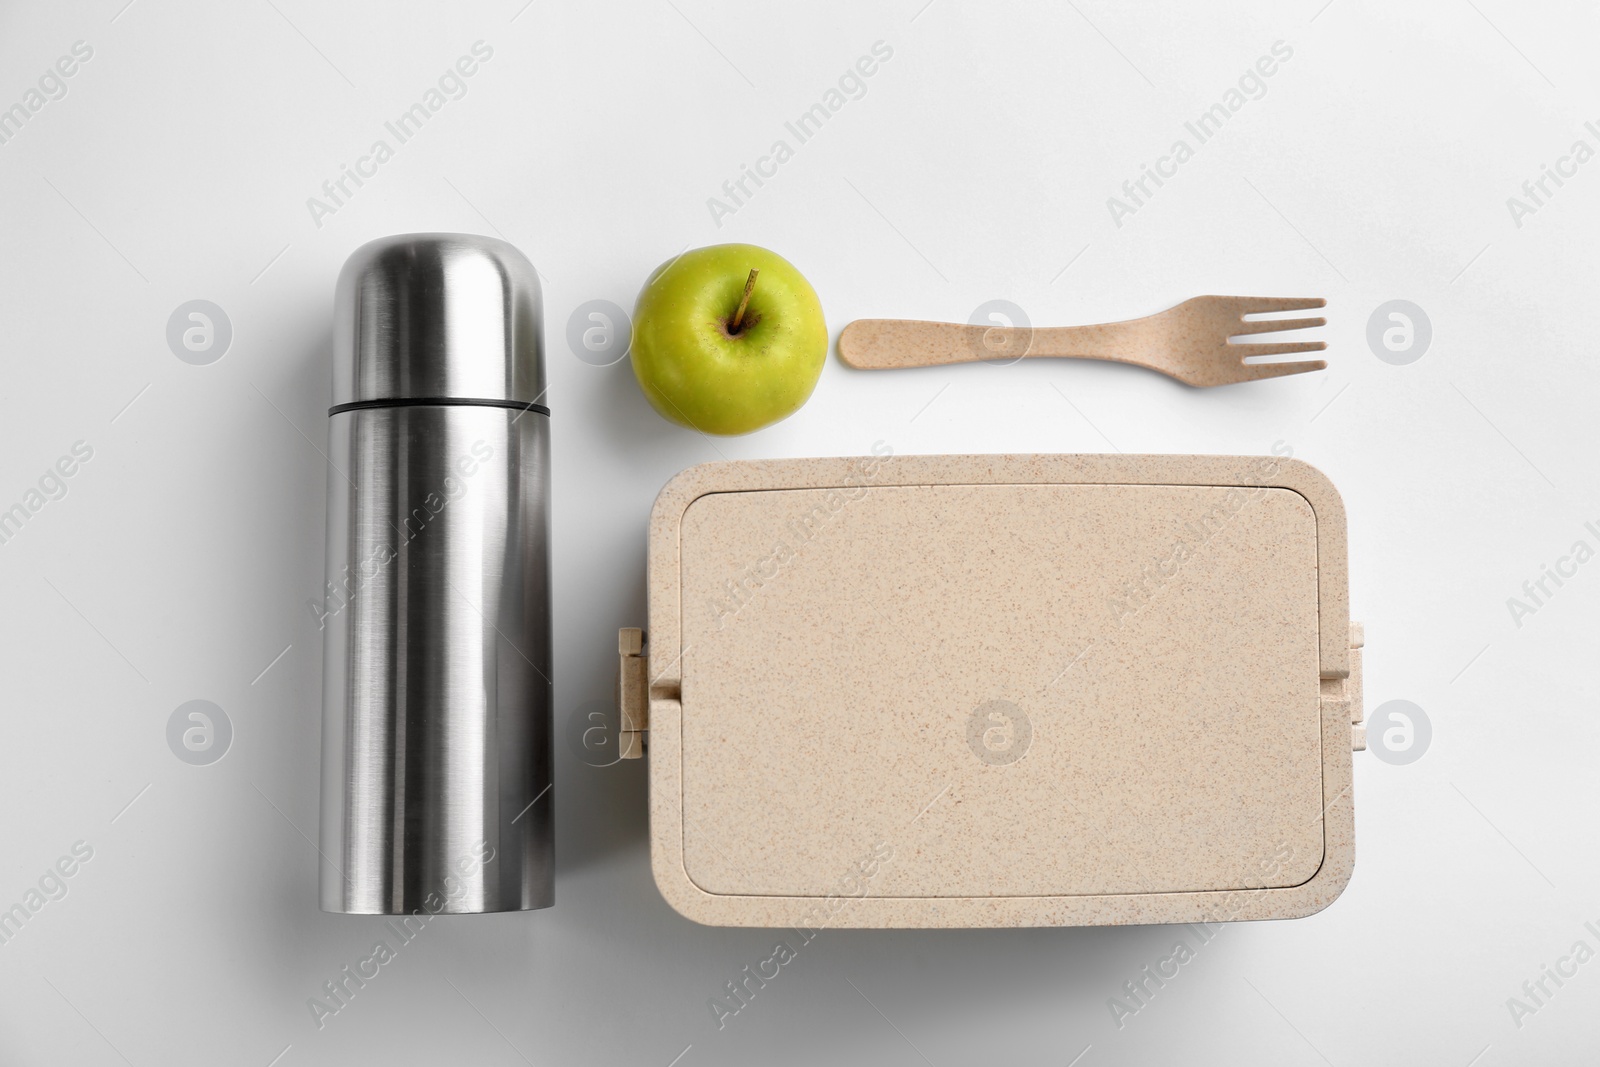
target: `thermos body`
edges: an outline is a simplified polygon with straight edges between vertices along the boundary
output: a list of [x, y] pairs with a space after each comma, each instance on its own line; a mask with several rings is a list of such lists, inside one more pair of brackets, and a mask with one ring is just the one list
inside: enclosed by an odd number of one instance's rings
[[357, 251], [341, 276], [336, 316], [334, 405], [330, 413], [327, 572], [325, 604], [321, 902], [324, 910], [358, 913], [467, 913], [549, 907], [553, 894], [549, 488], [549, 415], [544, 405], [539, 290], [532, 266], [504, 242], [456, 235], [414, 235], [375, 242]]

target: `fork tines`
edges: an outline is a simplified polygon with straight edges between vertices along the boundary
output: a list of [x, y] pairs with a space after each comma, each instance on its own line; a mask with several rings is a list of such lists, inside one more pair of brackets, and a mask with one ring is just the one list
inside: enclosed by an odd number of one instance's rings
[[1238, 297], [1230, 300], [1240, 319], [1228, 343], [1237, 349], [1246, 366], [1246, 380], [1256, 380], [1326, 369], [1326, 360], [1279, 362], [1252, 362], [1257, 358], [1326, 350], [1326, 341], [1276, 341], [1257, 343], [1243, 343], [1232, 340], [1233, 337], [1267, 333], [1290, 332], [1327, 325], [1327, 319], [1321, 316], [1302, 318], [1262, 318], [1248, 319], [1244, 316], [1316, 309], [1327, 305], [1324, 298], [1266, 297]]

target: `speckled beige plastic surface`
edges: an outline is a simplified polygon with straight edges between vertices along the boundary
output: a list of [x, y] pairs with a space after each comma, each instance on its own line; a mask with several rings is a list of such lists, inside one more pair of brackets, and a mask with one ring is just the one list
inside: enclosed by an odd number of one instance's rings
[[1311, 914], [1334, 900], [1353, 870], [1351, 754], [1362, 720], [1348, 615], [1344, 515], [1338, 494], [1317, 470], [1290, 458], [1052, 456], [882, 457], [713, 464], [684, 471], [661, 492], [651, 517], [647, 715], [653, 873], [674, 908], [703, 924], [769, 927], [1044, 926], [1279, 918]]
[[1249, 315], [1320, 308], [1326, 304], [1322, 298], [1280, 298], [1200, 296], [1151, 316], [1114, 323], [1071, 327], [994, 326], [903, 320], [856, 320], [846, 325], [838, 341], [840, 360], [857, 369], [885, 369], [939, 365], [980, 360], [1009, 361], [1024, 358], [1075, 358], [1129, 363], [1155, 370], [1198, 388], [1222, 385], [1326, 369], [1325, 360], [1245, 363], [1246, 357], [1267, 357], [1325, 349], [1324, 341], [1234, 342], [1235, 336], [1292, 331], [1325, 325], [1324, 317], [1297, 319], [1245, 319]]

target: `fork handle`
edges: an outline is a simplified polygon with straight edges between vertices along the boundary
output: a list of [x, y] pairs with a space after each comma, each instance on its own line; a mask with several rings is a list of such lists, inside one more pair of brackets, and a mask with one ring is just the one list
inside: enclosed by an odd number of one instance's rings
[[849, 323], [841, 333], [837, 349], [844, 364], [860, 369], [887, 369], [942, 365], [983, 360], [1002, 363], [1024, 358], [1078, 358], [1129, 363], [1168, 373], [1148, 359], [1149, 342], [1142, 319], [1099, 325], [1048, 328], [1006, 327], [907, 320], [862, 319]]

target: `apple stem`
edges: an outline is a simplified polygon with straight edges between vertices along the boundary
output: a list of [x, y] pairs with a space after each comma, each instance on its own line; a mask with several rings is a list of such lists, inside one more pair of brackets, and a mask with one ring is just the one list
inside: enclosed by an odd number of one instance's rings
[[750, 272], [738, 307], [729, 325], [729, 332], [735, 334], [739, 332], [743, 318], [759, 273], [758, 269], [752, 268]]

